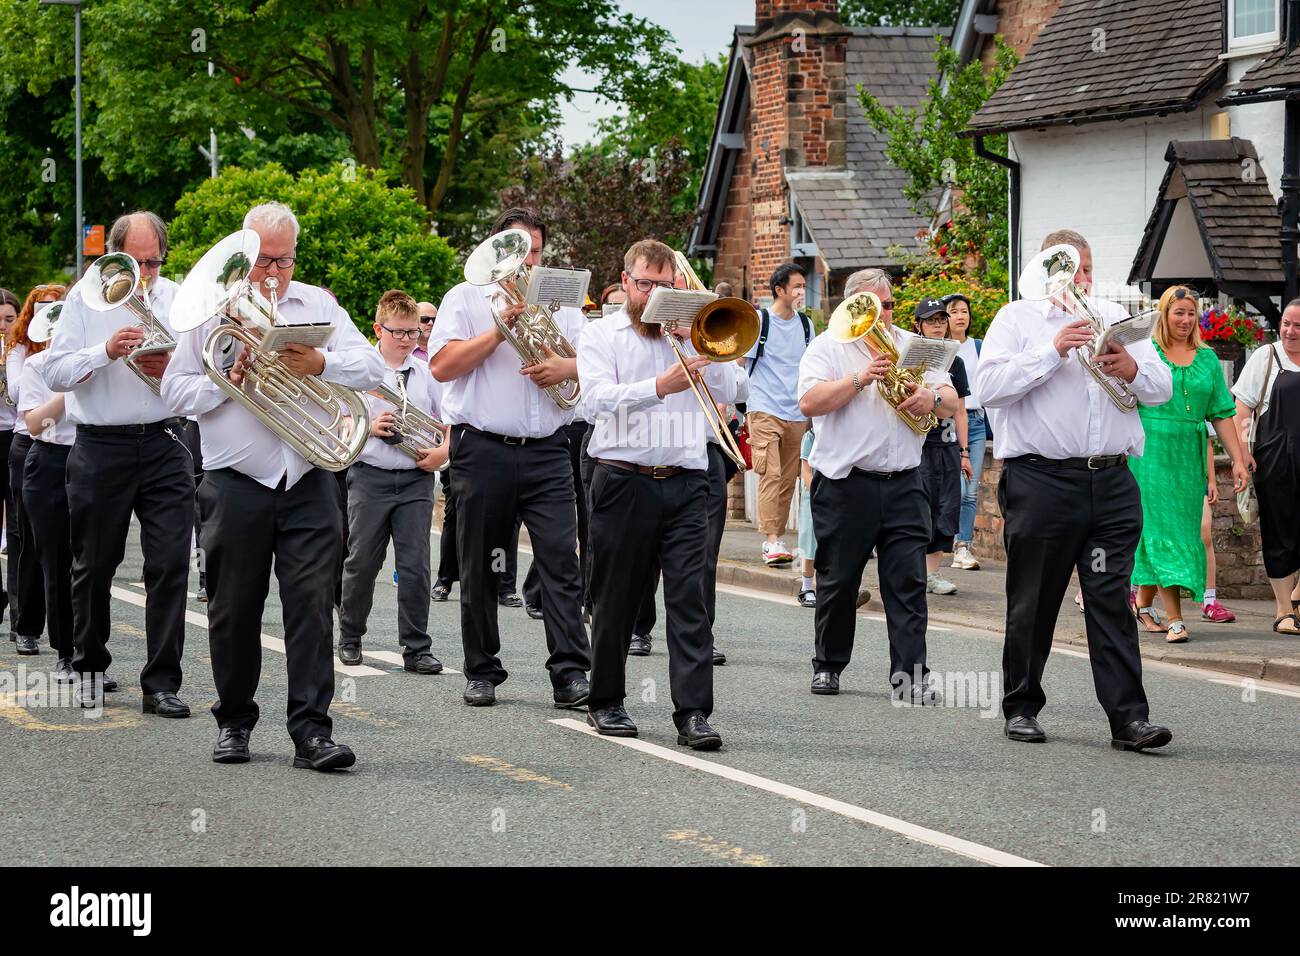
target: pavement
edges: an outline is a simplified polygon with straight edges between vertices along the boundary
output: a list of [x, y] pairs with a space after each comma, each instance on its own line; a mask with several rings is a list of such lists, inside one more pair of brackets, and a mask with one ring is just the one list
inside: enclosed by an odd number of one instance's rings
[[[1190, 637], [1186, 644], [1168, 645], [1163, 634], [1148, 634], [1139, 630], [1142, 656], [1147, 659], [1222, 671], [1241, 676], [1300, 685], [1300, 638], [1273, 633], [1273, 601], [1221, 599], [1221, 603], [1237, 615], [1236, 623], [1216, 624], [1201, 620], [1201, 604], [1185, 601], [1183, 609]], [[1005, 563], [981, 559], [981, 568], [975, 572], [943, 567], [939, 573], [959, 587], [954, 595], [930, 595], [929, 614], [931, 622], [981, 629], [1002, 635], [1006, 616]], [[798, 560], [785, 571], [765, 567], [760, 556], [763, 536], [745, 521], [731, 520], [724, 534], [718, 573], [719, 582], [790, 595], [797, 594], [799, 586]], [[1073, 601], [1076, 590], [1073, 586], [1067, 594], [1057, 620], [1056, 643], [1087, 646], [1083, 616]], [[866, 613], [882, 614], [876, 561], [869, 562], [862, 584], [872, 592], [872, 602], [863, 609]], [[787, 537], [787, 544], [794, 545], [794, 534]]]
[[[113, 593], [112, 673], [123, 685], [98, 717], [37, 697], [30, 683], [54, 664], [49, 649], [21, 659], [0, 636], [0, 841], [9, 865], [563, 865], [567, 866], [1056, 865], [1142, 866], [1294, 864], [1300, 833], [1294, 795], [1300, 791], [1300, 689], [1151, 660], [1144, 671], [1153, 718], [1172, 726], [1174, 742], [1159, 751], [1133, 755], [1112, 749], [1083, 649], [1058, 647], [1046, 671], [1045, 745], [1006, 741], [998, 711], [1001, 645], [994, 631], [935, 622], [928, 631], [929, 662], [946, 693], [945, 707], [897, 707], [890, 698], [885, 625], [869, 606], [858, 620], [855, 656], [836, 698], [809, 695], [812, 614], [785, 595], [725, 583], [719, 590], [716, 640], [730, 661], [716, 671], [713, 723], [724, 737], [723, 750], [698, 755], [675, 744], [661, 608], [651, 657], [628, 660], [628, 708], [642, 730], [639, 740], [620, 743], [585, 732], [582, 713], [552, 707], [543, 627], [519, 609], [501, 609], [502, 657], [511, 673], [494, 708], [464, 707], [460, 675], [407, 675], [398, 664], [391, 562], [380, 572], [363, 667], [335, 666], [334, 736], [357, 751], [358, 765], [338, 775], [293, 769], [284, 723], [286, 688], [280, 607], [274, 580], [263, 618], [261, 720], [252, 736], [253, 762], [235, 767], [210, 762], [216, 731], [204, 604], [189, 603], [183, 696], [195, 710], [192, 719], [170, 721], [140, 714], [139, 676], [145, 650], [140, 558], [134, 532]], [[460, 669], [458, 591], [431, 607], [433, 650], [449, 668]], [[22, 673], [28, 690], [11, 687]]]

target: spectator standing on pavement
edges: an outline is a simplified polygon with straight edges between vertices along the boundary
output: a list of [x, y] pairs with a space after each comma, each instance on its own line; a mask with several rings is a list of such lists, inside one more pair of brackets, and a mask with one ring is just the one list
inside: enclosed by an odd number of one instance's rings
[[[981, 565], [971, 551], [975, 518], [978, 508], [978, 496], [985, 456], [986, 442], [989, 436], [986, 417], [973, 387], [964, 400], [967, 424], [967, 438], [965, 443], [970, 454], [963, 461], [961, 485], [961, 499], [956, 546], [951, 566], [956, 569], [977, 570]], [[950, 337], [959, 342], [958, 358], [963, 365], [969, 383], [973, 383], [977, 374], [979, 354], [983, 340], [968, 336], [972, 317], [969, 299], [959, 292], [942, 297], [949, 319]]]
[[760, 336], [745, 358], [751, 388], [746, 411], [754, 471], [758, 474], [758, 526], [766, 538], [761, 550], [764, 561], [769, 566], [786, 565], [794, 556], [782, 540], [799, 471], [799, 448], [809, 423], [800, 411], [797, 390], [800, 361], [812, 337], [812, 320], [801, 312], [806, 281], [803, 268], [789, 263], [779, 266], [769, 279], [774, 304], [760, 311]]
[[[1212, 502], [1208, 496], [1203, 506], [1201, 530], [1202, 541], [1206, 554], [1206, 585], [1203, 595], [1202, 620], [1212, 623], [1233, 623], [1236, 619], [1235, 614], [1218, 601], [1216, 588], [1217, 564], [1212, 537]], [[1207, 474], [1214, 475], [1214, 454], [1212, 445], [1207, 442], [1208, 454]]]

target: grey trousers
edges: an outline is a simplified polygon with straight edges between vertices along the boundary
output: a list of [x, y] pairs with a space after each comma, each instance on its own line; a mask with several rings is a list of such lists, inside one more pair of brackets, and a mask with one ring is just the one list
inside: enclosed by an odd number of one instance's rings
[[397, 470], [381, 469], [358, 461], [348, 471], [348, 554], [344, 564], [339, 644], [361, 644], [373, 602], [376, 579], [386, 556], [389, 539], [393, 541], [398, 577], [398, 638], [407, 661], [431, 649], [431, 639], [427, 631], [431, 590], [430, 541], [435, 489], [435, 475], [416, 468]]

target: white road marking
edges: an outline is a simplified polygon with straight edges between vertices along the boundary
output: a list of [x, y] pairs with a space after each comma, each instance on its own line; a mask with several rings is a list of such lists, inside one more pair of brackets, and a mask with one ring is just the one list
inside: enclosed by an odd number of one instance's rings
[[1209, 678], [1209, 682], [1241, 689], [1245, 681], [1249, 680], [1253, 682], [1254, 689], [1261, 691], [1300, 699], [1300, 692], [1293, 688], [1289, 688], [1282, 685], [1254, 678], [1243, 677], [1233, 680], [1217, 678]]
[[1045, 866], [1040, 863], [924, 827], [890, 816], [688, 754], [672, 750], [634, 738], [603, 737], [583, 722], [570, 718], [560, 718], [550, 722], [609, 743], [615, 744], [652, 756], [853, 819], [900, 835], [908, 839], [984, 863], [997, 866]]
[[[390, 672], [363, 665], [350, 666], [341, 664], [334, 656], [333, 663], [335, 671], [348, 676], [372, 676], [377, 675], [388, 676]], [[112, 596], [141, 608], [145, 607], [145, 597], [115, 586], [111, 590]], [[259, 638], [262, 646], [282, 654], [285, 652], [284, 640], [262, 633]], [[186, 622], [207, 630], [208, 624], [207, 616], [187, 609], [185, 613]]]
[[[369, 657], [399, 666], [404, 666], [404, 658], [400, 653], [389, 651], [368, 650], [363, 647], [362, 652], [363, 656]], [[458, 675], [463, 672], [447, 667], [445, 665], [441, 673]]]

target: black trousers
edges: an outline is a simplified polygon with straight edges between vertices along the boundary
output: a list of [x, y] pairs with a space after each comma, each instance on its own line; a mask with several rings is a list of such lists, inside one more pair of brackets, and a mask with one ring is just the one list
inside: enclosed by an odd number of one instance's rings
[[287, 729], [296, 745], [313, 736], [331, 736], [332, 723], [328, 710], [334, 692], [332, 607], [335, 571], [342, 549], [342, 520], [337, 507], [338, 483], [333, 474], [317, 469], [310, 470], [291, 488], [271, 489], [230, 468], [207, 472], [199, 490], [209, 596], [209, 647], [218, 699], [212, 710], [219, 726], [252, 730], [260, 712], [255, 698], [261, 671], [261, 623], [273, 562], [282, 606], [288, 686]]
[[14, 635], [39, 637], [45, 628], [46, 615], [44, 582], [24, 497], [24, 482], [27, 454], [34, 441], [29, 435], [15, 434], [9, 449], [7, 470], [13, 497], [14, 520], [8, 531], [8, 566], [12, 607], [11, 630]]
[[338, 472], [333, 473], [336, 483], [338, 504], [343, 538], [337, 567], [335, 573], [334, 606], [341, 609], [343, 590], [343, 568], [348, 549], [349, 540], [348, 515], [348, 489], [347, 478], [350, 469], [346, 468]]
[[[185, 418], [181, 425], [182, 442], [189, 453], [189, 464], [196, 491], [203, 478], [203, 467], [200, 431], [197, 422]], [[196, 502], [194, 524], [194, 535], [197, 542], [201, 535], [201, 520], [199, 510]], [[206, 583], [204, 564], [201, 560], [198, 567], [200, 587], [205, 587]]]
[[60, 659], [72, 659], [74, 647], [71, 571], [72, 561], [65, 482], [67, 460], [72, 447], [34, 440], [27, 456], [24, 479], [25, 505], [33, 536], [32, 544], [42, 572], [48, 631], [50, 644]]
[[585, 674], [589, 666], [589, 644], [581, 613], [581, 577], [574, 543], [577, 537], [575, 494], [566, 436], [561, 432], [540, 440], [513, 445], [467, 426], [458, 425], [452, 446], [455, 474], [453, 489], [458, 515], [457, 540], [461, 587], [461, 626], [467, 679], [503, 683], [509, 675], [499, 658], [498, 599], [499, 577], [509, 557], [517, 515], [528, 525], [541, 580], [543, 618], [549, 655], [547, 665], [554, 688], [559, 688]]
[[[12, 537], [12, 529], [16, 516], [7, 463], [10, 448], [14, 434], [11, 429], [0, 429], [0, 462], [4, 463], [4, 467], [0, 467], [0, 500], [4, 508], [4, 524], [7, 537]], [[16, 568], [15, 561], [7, 561], [6, 574], [0, 577], [0, 620], [3, 620], [4, 613], [10, 604], [10, 592], [13, 588], [12, 583]]]
[[[437, 581], [448, 585], [461, 579], [457, 554], [457, 530], [455, 497], [452, 492], [453, 482], [453, 470], [450, 466], [441, 473], [441, 482], [444, 499], [444, 515], [440, 540], [439, 565], [437, 573]], [[517, 520], [513, 538], [506, 558], [504, 571], [498, 575], [498, 594], [503, 597], [513, 595], [516, 591], [519, 524]]]
[[856, 628], [856, 600], [865, 568], [874, 548], [878, 559], [881, 596], [885, 609], [890, 647], [890, 684], [905, 695], [912, 684], [923, 684], [926, 673], [926, 629], [928, 620], [925, 555], [931, 537], [930, 504], [917, 467], [886, 478], [855, 469], [842, 479], [830, 479], [816, 473], [810, 489], [812, 518], [817, 541], [815, 564], [817, 583], [814, 671], [841, 673], [850, 661]]
[[590, 534], [592, 569], [593, 633], [590, 709], [620, 704], [626, 696], [625, 663], [635, 618], [656, 558], [663, 570], [670, 682], [675, 722], [680, 729], [686, 715], [697, 710], [709, 717], [713, 708], [712, 637], [704, 597], [706, 550], [699, 545], [707, 536], [706, 502], [708, 478], [704, 471], [685, 471], [663, 480], [598, 463], [593, 472]]
[[[584, 421], [576, 420], [562, 429], [567, 439], [576, 499], [578, 537], [577, 542], [580, 570], [583, 583], [583, 609], [590, 608], [587, 566], [588, 504], [582, 473], [583, 443], [589, 426]], [[529, 605], [540, 607], [542, 599], [540, 577], [535, 560], [524, 580], [523, 597]]]
[[1051, 647], [1058, 613], [1073, 571], [1077, 570], [1083, 595], [1089, 654], [1096, 692], [1114, 732], [1135, 719], [1148, 719], [1148, 705], [1142, 683], [1137, 627], [1128, 607], [1129, 583], [1142, 527], [1140, 491], [1131, 470], [1123, 465], [1095, 471], [1035, 463], [1024, 457], [1005, 461], [998, 490], [1007, 556], [1007, 621], [1003, 660], [1004, 716], [1036, 716], [1046, 703], [1041, 679]]
[[72, 572], [75, 648], [73, 667], [78, 673], [104, 673], [112, 660], [107, 645], [111, 629], [111, 591], [114, 575], [124, 556], [132, 511], [140, 523], [146, 603], [145, 616], [148, 660], [140, 676], [142, 693], [177, 692], [181, 684], [190, 548], [189, 530], [194, 524], [195, 494], [189, 459], [176, 426], [140, 434], [101, 434], [79, 427], [76, 442], [68, 458], [66, 487], [73, 561]]

